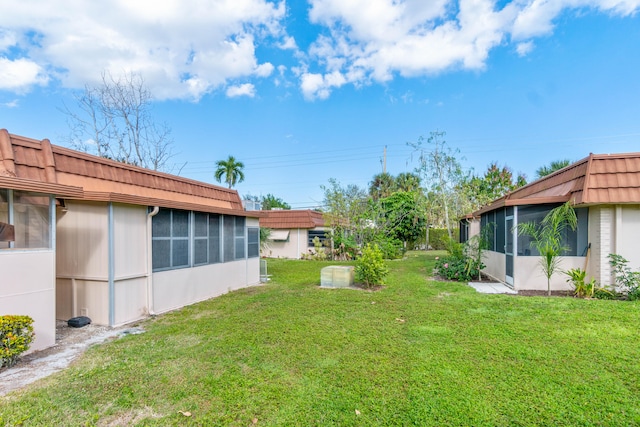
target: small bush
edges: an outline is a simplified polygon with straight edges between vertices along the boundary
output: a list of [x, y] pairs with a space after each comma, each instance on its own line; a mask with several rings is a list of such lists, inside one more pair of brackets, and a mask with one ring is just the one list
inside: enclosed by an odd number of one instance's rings
[[[429, 231], [429, 245], [431, 249], [436, 250], [442, 250], [447, 249], [449, 238], [447, 229], [443, 229], [431, 228]], [[455, 236], [459, 235], [457, 230], [452, 230], [453, 235]]]
[[397, 259], [402, 258], [404, 252], [403, 243], [396, 239], [389, 238], [389, 239], [377, 242], [377, 246], [381, 249], [382, 255], [384, 259]]
[[598, 299], [609, 300], [613, 300], [618, 298], [618, 294], [613, 290], [601, 287], [597, 287], [594, 291], [593, 297]]
[[332, 255], [332, 259], [337, 260], [349, 260], [354, 259], [359, 252], [358, 246], [353, 236], [343, 236], [340, 234], [334, 234], [332, 238], [334, 243], [334, 251]]
[[633, 290], [629, 291], [627, 294], [627, 299], [631, 301], [635, 301], [640, 300], [640, 287], [638, 287]]
[[446, 246], [449, 253], [447, 256], [436, 259], [433, 274], [448, 280], [454, 280], [463, 282], [478, 279], [482, 270], [485, 266], [482, 262], [482, 256], [476, 256], [474, 248], [470, 247], [469, 242], [465, 244], [459, 243], [452, 239], [447, 239]]
[[620, 255], [616, 254], [609, 254], [608, 256], [610, 265], [612, 266], [615, 275], [616, 283], [620, 291], [627, 294], [627, 299], [634, 300], [640, 299], [640, 272], [631, 270], [627, 265], [629, 261]]
[[485, 265], [481, 263], [478, 265], [477, 261], [472, 258], [464, 256], [457, 256], [451, 255], [436, 259], [433, 274], [448, 280], [454, 280], [464, 282], [475, 280], [479, 277], [480, 271]]
[[312, 251], [310, 248], [308, 253], [302, 253], [301, 258], [305, 260], [311, 260], [322, 261], [327, 260], [328, 256], [323, 244], [317, 236], [312, 240], [314, 247]]
[[384, 262], [382, 252], [377, 245], [368, 244], [363, 248], [361, 257], [356, 262], [355, 271], [356, 281], [363, 283], [368, 287], [378, 284], [383, 284], [384, 279], [388, 273], [388, 270]]
[[585, 282], [586, 275], [586, 271], [579, 268], [575, 268], [569, 270], [564, 273], [570, 277], [566, 280], [574, 286], [574, 296], [584, 298], [589, 298], [594, 296], [596, 289], [596, 282], [594, 278], [589, 282]]
[[5, 366], [9, 367], [14, 365], [17, 361], [20, 355], [28, 349], [35, 336], [33, 329], [33, 320], [30, 316], [8, 315], [0, 316], [0, 367]]

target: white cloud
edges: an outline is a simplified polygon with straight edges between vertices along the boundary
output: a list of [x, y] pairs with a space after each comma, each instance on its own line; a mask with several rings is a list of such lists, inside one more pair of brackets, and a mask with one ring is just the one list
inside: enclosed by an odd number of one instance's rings
[[438, 74], [453, 69], [482, 70], [492, 49], [508, 43], [516, 43], [516, 52], [523, 57], [535, 47], [531, 38], [553, 31], [553, 21], [562, 11], [588, 8], [603, 12], [624, 16], [636, 13], [640, 8], [640, 0], [513, 0], [500, 8], [495, 0], [436, 0], [427, 2], [422, 0], [310, 0], [311, 6], [309, 14], [311, 22], [328, 27], [328, 32], [318, 37], [308, 51], [308, 63], [300, 77], [302, 93], [309, 99], [327, 97], [332, 87], [339, 87], [325, 80], [324, 76], [336, 73], [344, 77], [344, 83], [359, 85], [392, 80], [397, 74], [408, 77]]
[[11, 31], [3, 30], [5, 29], [0, 28], [0, 52], [4, 52], [6, 50], [10, 47], [17, 45], [17, 37], [15, 33]]
[[298, 49], [297, 44], [294, 38], [289, 36], [285, 37], [284, 36], [282, 43], [280, 44], [280, 48], [283, 49], [297, 50]]
[[[178, 0], [164, 0], [160, 2], [149, 0], [116, 0], [108, 2], [76, 1], [67, 2], [63, 9], [58, 2], [44, 0], [3, 0], [0, 4], [0, 51], [13, 48], [12, 62], [19, 64], [27, 62], [48, 70], [67, 87], [82, 87], [85, 83], [99, 82], [102, 70], [109, 70], [114, 76], [124, 72], [139, 72], [158, 98], [198, 98], [234, 79], [268, 76], [273, 70], [273, 64], [259, 62], [256, 55], [256, 45], [266, 39], [273, 39], [277, 43], [286, 43], [288, 37], [280, 24], [285, 14], [284, 2], [274, 3], [267, 0], [231, 0], [184, 3]], [[4, 86], [21, 87], [28, 82], [17, 81]]]
[[37, 63], [26, 59], [11, 60], [4, 57], [0, 57], [0, 90], [5, 90], [17, 92], [26, 92], [32, 85], [47, 84], [47, 78], [42, 69]]
[[[536, 37], [551, 33], [559, 15], [567, 11], [591, 10], [618, 16], [632, 15], [640, 11], [640, 0], [513, 0], [509, 2], [488, 0], [309, 0], [308, 20], [323, 29], [305, 52], [283, 26], [287, 17], [285, 0], [232, 0], [198, 1], [162, 0], [67, 1], [63, 10], [59, 3], [46, 0], [1, 0], [0, 8], [0, 89], [26, 93], [32, 86], [58, 79], [64, 87], [79, 88], [88, 83], [98, 83], [104, 69], [116, 76], [124, 72], [139, 72], [157, 98], [189, 98], [197, 100], [209, 92], [228, 86], [230, 82], [273, 76], [275, 85], [289, 87], [280, 64], [258, 59], [257, 47], [263, 43], [284, 50], [296, 63], [286, 65], [298, 80], [301, 91], [307, 99], [324, 99], [334, 90], [347, 84], [358, 86], [393, 80], [397, 75], [409, 77], [439, 74], [451, 70], [483, 70], [491, 50], [507, 44], [521, 56], [531, 52]], [[298, 22], [308, 17], [296, 16]]]
[[255, 95], [255, 85], [248, 83], [243, 84], [234, 86], [230, 86], [226, 91], [226, 95], [231, 98], [243, 96], [247, 96], [253, 98]]
[[254, 72], [255, 75], [261, 77], [267, 77], [271, 75], [274, 70], [274, 68], [273, 64], [267, 62], [257, 66]]
[[518, 43], [516, 47], [516, 50], [519, 56], [523, 57], [530, 53], [534, 48], [535, 46], [533, 42], [530, 41], [526, 42]]
[[551, 33], [554, 27], [553, 21], [563, 10], [570, 9], [590, 8], [602, 12], [610, 13], [616, 15], [625, 16], [635, 14], [640, 7], [640, 0], [528, 0], [519, 11], [514, 21], [511, 33], [515, 40], [519, 40]]
[[338, 88], [348, 82], [343, 75], [337, 71], [334, 72], [322, 75], [323, 74], [303, 73], [301, 77], [301, 87], [304, 97], [309, 100], [318, 99], [324, 99], [328, 98], [333, 88]]
[[1, 105], [6, 108], [17, 108], [19, 105], [19, 101], [18, 99], [14, 99], [14, 100], [1, 104], [0, 105]]

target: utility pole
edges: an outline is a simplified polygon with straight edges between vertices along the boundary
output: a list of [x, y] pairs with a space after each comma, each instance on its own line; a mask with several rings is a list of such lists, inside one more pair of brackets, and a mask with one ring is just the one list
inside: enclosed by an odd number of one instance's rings
[[383, 173], [386, 173], [386, 159], [387, 155], [386, 151], [387, 147], [385, 144], [383, 154]]

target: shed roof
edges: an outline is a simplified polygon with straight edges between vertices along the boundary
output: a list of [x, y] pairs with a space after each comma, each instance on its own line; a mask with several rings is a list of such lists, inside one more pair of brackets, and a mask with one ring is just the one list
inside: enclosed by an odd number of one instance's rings
[[262, 227], [274, 229], [312, 229], [318, 227], [323, 227], [325, 223], [322, 213], [310, 210], [266, 210], [262, 212], [262, 216], [260, 219], [260, 226]]
[[[51, 144], [47, 139], [40, 141], [10, 134], [6, 129], [0, 129], [0, 187], [46, 192], [70, 199], [100, 201], [109, 201], [141, 205], [202, 211], [202, 212], [225, 213], [243, 216], [249, 215], [243, 208], [238, 191], [114, 161]], [[260, 216], [255, 212], [249, 216]]]
[[564, 202], [570, 200], [577, 205], [618, 204], [640, 204], [640, 152], [634, 153], [608, 154], [591, 154], [587, 157], [551, 174], [513, 191], [475, 212], [475, 216], [503, 206]]

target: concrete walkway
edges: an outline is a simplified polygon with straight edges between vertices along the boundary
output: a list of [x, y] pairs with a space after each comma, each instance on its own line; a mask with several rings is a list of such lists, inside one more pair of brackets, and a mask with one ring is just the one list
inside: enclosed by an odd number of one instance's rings
[[517, 291], [510, 288], [504, 284], [499, 282], [469, 282], [469, 286], [473, 287], [476, 291], [480, 293], [495, 294], [517, 294]]

